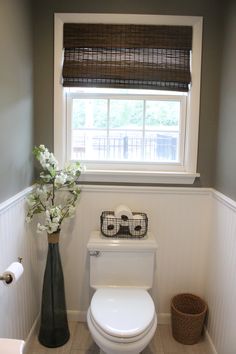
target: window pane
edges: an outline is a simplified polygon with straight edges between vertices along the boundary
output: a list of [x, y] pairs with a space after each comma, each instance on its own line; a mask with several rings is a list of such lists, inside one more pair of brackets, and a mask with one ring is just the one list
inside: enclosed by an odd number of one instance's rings
[[109, 160], [116, 160], [123, 161], [121, 160], [138, 161], [142, 161], [142, 132], [125, 131], [119, 130], [115, 130], [109, 132]]
[[105, 160], [107, 157], [107, 132], [102, 130], [84, 130], [73, 130], [72, 137], [72, 159], [79, 160]]
[[107, 129], [107, 99], [73, 99], [72, 125], [72, 129], [89, 128], [100, 128]]
[[177, 161], [178, 157], [178, 133], [159, 132], [153, 133], [148, 132], [145, 136], [144, 145], [144, 160], [150, 161], [165, 162], [173, 162]]
[[145, 123], [146, 129], [151, 130], [156, 129], [160, 129], [163, 127], [168, 127], [171, 129], [178, 129], [179, 125], [180, 115], [180, 102], [174, 101], [146, 101], [146, 116]]
[[73, 99], [72, 118], [72, 159], [87, 160], [105, 160], [107, 157], [107, 107], [108, 99], [85, 99]]
[[[91, 142], [89, 143], [88, 141], [88, 151], [87, 149], [86, 159], [91, 160], [106, 160], [107, 158], [107, 132], [105, 131], [95, 131], [91, 137]], [[92, 144], [92, 148], [91, 150], [91, 146]], [[90, 151], [89, 149], [90, 147]]]
[[116, 128], [131, 129], [142, 129], [143, 125], [143, 100], [123, 100], [119, 99], [115, 100], [111, 99], [110, 102], [110, 120], [109, 125], [112, 129]]

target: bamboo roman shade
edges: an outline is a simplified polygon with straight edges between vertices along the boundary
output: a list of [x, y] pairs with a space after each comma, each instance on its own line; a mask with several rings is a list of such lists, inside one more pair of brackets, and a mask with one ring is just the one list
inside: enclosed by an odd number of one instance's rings
[[87, 24], [73, 24], [69, 23], [64, 25], [64, 53], [63, 76], [63, 86], [71, 87], [75, 86], [80, 87], [101, 87], [124, 88], [156, 89], [178, 91], [188, 91], [189, 83], [191, 82], [190, 65], [190, 55], [192, 47], [192, 26], [169, 26], [135, 25]]

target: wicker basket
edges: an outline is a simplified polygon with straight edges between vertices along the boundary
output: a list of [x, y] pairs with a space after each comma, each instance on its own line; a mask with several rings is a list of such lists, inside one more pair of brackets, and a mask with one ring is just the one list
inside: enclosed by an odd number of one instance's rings
[[179, 342], [186, 344], [193, 344], [197, 343], [202, 333], [203, 329], [204, 322], [207, 311], [207, 305], [202, 299], [195, 295], [191, 294], [181, 294], [174, 296], [171, 302], [172, 329], [172, 333], [174, 338]]
[[[100, 218], [100, 224], [101, 232], [105, 237], [126, 238], [143, 238], [147, 234], [148, 226], [148, 218], [146, 213], [138, 212], [132, 212], [134, 219], [123, 219], [115, 217], [114, 211], [103, 211]], [[139, 218], [135, 218], [136, 215]]]

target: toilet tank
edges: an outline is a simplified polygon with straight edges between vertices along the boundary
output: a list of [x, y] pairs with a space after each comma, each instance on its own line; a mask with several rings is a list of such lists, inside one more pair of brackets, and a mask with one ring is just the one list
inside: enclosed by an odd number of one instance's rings
[[90, 286], [95, 289], [106, 287], [112, 287], [117, 286], [122, 287], [137, 287], [147, 289], [152, 288], [155, 265], [155, 259], [157, 244], [151, 232], [144, 237], [139, 239], [121, 239], [104, 237], [98, 230], [91, 233], [87, 246], [90, 258]]

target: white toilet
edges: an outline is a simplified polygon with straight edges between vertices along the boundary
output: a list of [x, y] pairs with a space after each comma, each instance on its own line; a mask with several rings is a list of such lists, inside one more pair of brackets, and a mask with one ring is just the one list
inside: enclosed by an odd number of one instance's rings
[[23, 354], [23, 350], [25, 342], [23, 340], [11, 339], [4, 338], [0, 338], [0, 353], [3, 354]]
[[100, 348], [100, 353], [113, 354], [138, 354], [148, 345], [155, 332], [157, 324], [157, 318], [153, 301], [147, 290], [153, 286], [153, 280], [155, 261], [155, 256], [157, 245], [153, 235], [149, 232], [145, 238], [137, 239], [121, 239], [107, 238], [101, 235], [99, 231], [94, 231], [91, 235], [87, 246], [90, 254], [90, 286], [96, 290], [92, 298], [90, 306], [87, 313], [87, 320], [89, 329], [94, 340]]

